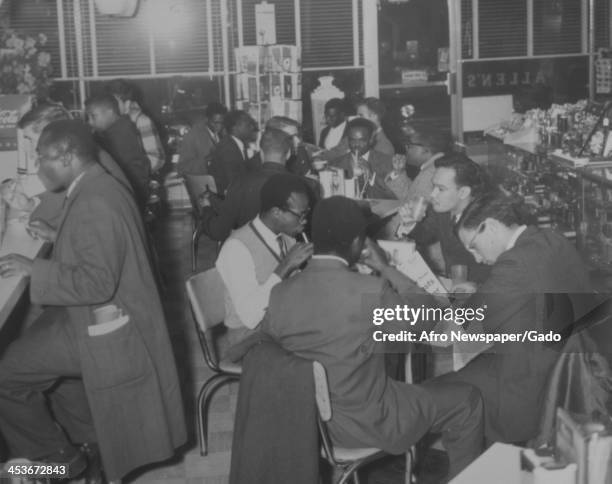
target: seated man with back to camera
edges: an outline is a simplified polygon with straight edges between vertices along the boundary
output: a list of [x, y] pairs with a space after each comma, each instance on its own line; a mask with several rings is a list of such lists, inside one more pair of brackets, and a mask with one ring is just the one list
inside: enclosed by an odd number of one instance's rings
[[217, 203], [214, 209], [205, 197], [205, 206], [202, 211], [201, 220], [203, 231], [211, 239], [222, 242], [230, 235], [231, 231], [240, 227], [250, 221], [259, 213], [261, 189], [267, 180], [276, 174], [287, 173], [286, 162], [291, 150], [291, 137], [284, 132], [277, 129], [267, 129], [262, 136], [260, 143], [260, 153], [263, 162], [260, 168], [251, 170], [239, 177], [229, 186], [224, 200]]
[[228, 339], [230, 346], [237, 344], [258, 329], [268, 304], [270, 292], [275, 285], [287, 278], [312, 255], [312, 243], [296, 243], [294, 237], [302, 233], [309, 211], [309, 200], [308, 189], [301, 178], [291, 174], [275, 174], [266, 181], [261, 189], [259, 214], [250, 222], [234, 231], [221, 248], [216, 265], [225, 286], [225, 301], [226, 315], [224, 323], [228, 328]]
[[[315, 253], [308, 265], [302, 272], [274, 287], [261, 329], [287, 350], [303, 358], [319, 361], [327, 370], [332, 406], [332, 417], [329, 427], [333, 444], [344, 447], [375, 447], [394, 454], [405, 453], [429, 431], [442, 433], [442, 440], [450, 458], [450, 477], [454, 476], [478, 456], [482, 449], [482, 402], [477, 389], [467, 384], [456, 385], [438, 384], [435, 380], [419, 385], [412, 385], [393, 380], [385, 375], [385, 354], [373, 337], [373, 330], [392, 331], [392, 327], [410, 330], [411, 326], [400, 323], [386, 322], [380, 326], [373, 326], [373, 316], [377, 310], [407, 304], [414, 306], [435, 305], [433, 298], [388, 264], [379, 247], [365, 236], [368, 220], [355, 200], [337, 196], [320, 201], [313, 211], [312, 232]], [[360, 274], [350, 268], [362, 255], [365, 243], [367, 247], [364, 262], [379, 272], [381, 277]]]

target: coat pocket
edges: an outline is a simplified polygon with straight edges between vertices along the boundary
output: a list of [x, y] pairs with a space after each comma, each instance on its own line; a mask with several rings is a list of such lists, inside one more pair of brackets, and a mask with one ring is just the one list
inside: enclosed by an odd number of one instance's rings
[[87, 382], [87, 386], [92, 389], [103, 389], [128, 384], [145, 377], [150, 374], [153, 369], [153, 364], [142, 338], [133, 322], [128, 322], [116, 328], [110, 332], [84, 337], [84, 355], [82, 359], [83, 375]]

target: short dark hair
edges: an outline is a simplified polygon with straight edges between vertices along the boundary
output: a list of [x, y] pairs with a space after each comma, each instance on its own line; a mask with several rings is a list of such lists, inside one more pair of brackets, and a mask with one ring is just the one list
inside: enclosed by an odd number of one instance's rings
[[303, 179], [296, 175], [287, 173], [285, 174], [278, 174], [274, 175], [267, 180], [261, 188], [260, 197], [260, 214], [266, 213], [275, 208], [286, 209], [288, 201], [293, 193], [298, 193], [310, 198], [309, 190]]
[[329, 110], [330, 109], [335, 109], [344, 114], [346, 114], [347, 110], [346, 104], [344, 100], [340, 98], [333, 98], [326, 102], [326, 103], [324, 107], [325, 112]]
[[442, 152], [443, 153], [450, 151], [451, 145], [451, 139], [449, 134], [439, 129], [434, 128], [428, 124], [420, 123], [412, 123], [411, 125], [413, 132], [410, 136], [410, 141], [414, 143], [419, 143], [430, 149], [434, 153]]
[[120, 100], [125, 101], [134, 101], [140, 104], [140, 94], [138, 90], [135, 85], [123, 79], [116, 79], [109, 82], [106, 87], [107, 92], [112, 95], [117, 96]]
[[300, 124], [298, 121], [288, 117], [282, 116], [273, 116], [267, 121], [266, 125], [266, 129], [271, 129], [269, 128], [283, 130], [288, 126], [292, 126], [300, 130], [301, 128]]
[[385, 116], [386, 110], [385, 106], [381, 100], [375, 97], [368, 97], [357, 103], [357, 106], [364, 105], [371, 111], [377, 115], [380, 120]]
[[271, 154], [269, 153], [285, 154], [292, 148], [292, 138], [282, 130], [273, 128], [267, 128], [262, 135], [260, 142], [261, 151], [266, 155]]
[[60, 120], [58, 121], [53, 121], [44, 128], [39, 139], [38, 147], [52, 147], [63, 153], [74, 153], [82, 160], [88, 162], [93, 162], [97, 161], [98, 147], [88, 125], [79, 120]]
[[495, 190], [473, 200], [464, 211], [460, 219], [457, 224], [456, 229], [475, 229], [484, 221], [488, 218], [495, 219], [507, 226], [511, 226], [517, 224], [522, 224], [528, 222], [528, 213], [524, 206], [523, 202], [519, 197], [505, 194], [499, 190]]
[[232, 110], [225, 116], [224, 123], [225, 128], [229, 134], [238, 123], [243, 119], [250, 117], [248, 113], [242, 110]]
[[490, 179], [486, 170], [464, 154], [456, 152], [451, 152], [435, 160], [434, 165], [437, 168], [449, 168], [455, 170], [455, 183], [460, 187], [470, 187], [473, 199], [483, 195], [491, 189], [491, 184]]
[[42, 103], [34, 107], [22, 116], [17, 125], [19, 129], [24, 129], [31, 127], [35, 132], [40, 133], [45, 126], [51, 122], [58, 120], [64, 120], [72, 118], [68, 110], [66, 110], [61, 104]]
[[90, 97], [85, 101], [85, 105], [87, 108], [94, 107], [104, 107], [113, 111], [114, 113], [119, 114], [119, 109], [118, 102], [112, 94], [108, 93], [100, 93]]
[[341, 196], [333, 196], [318, 202], [314, 209], [312, 219], [312, 237], [315, 254], [325, 254], [334, 253], [349, 259], [350, 255], [350, 247], [356, 237], [364, 237], [368, 226], [368, 217], [366, 211], [354, 200]]
[[364, 129], [368, 131], [371, 137], [376, 131], [376, 127], [373, 122], [365, 118], [357, 117], [348, 122], [347, 129], [348, 130], [355, 128]]
[[206, 106], [205, 111], [206, 117], [209, 119], [216, 115], [220, 115], [227, 116], [228, 110], [225, 106], [218, 102], [211, 102]]

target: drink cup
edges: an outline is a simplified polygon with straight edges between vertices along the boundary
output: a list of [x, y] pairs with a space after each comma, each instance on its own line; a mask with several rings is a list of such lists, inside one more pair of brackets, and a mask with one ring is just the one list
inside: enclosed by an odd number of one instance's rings
[[466, 282], [468, 281], [468, 269], [466, 265], [458, 264], [451, 266], [450, 271], [451, 279], [454, 285]]
[[114, 320], [121, 316], [121, 312], [114, 304], [109, 305], [98, 308], [93, 311], [95, 322], [95, 324], [101, 324], [109, 322]]

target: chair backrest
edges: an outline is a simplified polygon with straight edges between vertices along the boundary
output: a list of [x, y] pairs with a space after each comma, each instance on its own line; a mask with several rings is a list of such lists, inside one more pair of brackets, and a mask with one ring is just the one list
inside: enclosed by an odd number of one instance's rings
[[207, 364], [212, 368], [218, 370], [218, 362], [210, 329], [224, 321], [225, 313], [225, 287], [220, 275], [216, 268], [214, 268], [191, 276], [186, 282], [186, 288], [203, 351]]
[[334, 456], [332, 443], [328, 431], [326, 423], [330, 420], [332, 414], [329, 390], [325, 368], [317, 361], [313, 361], [313, 372], [315, 388], [315, 397], [319, 415], [317, 420], [322, 447], [326, 457], [332, 464], [336, 465], [337, 463]]

